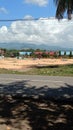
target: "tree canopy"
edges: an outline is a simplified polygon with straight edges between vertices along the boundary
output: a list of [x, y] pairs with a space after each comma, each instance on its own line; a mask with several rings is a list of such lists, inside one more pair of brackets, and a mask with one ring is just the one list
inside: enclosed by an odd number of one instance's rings
[[56, 14], [56, 18], [61, 19], [64, 17], [64, 14], [66, 11], [68, 19], [71, 20], [73, 11], [73, 0], [54, 0], [56, 7], [57, 5]]

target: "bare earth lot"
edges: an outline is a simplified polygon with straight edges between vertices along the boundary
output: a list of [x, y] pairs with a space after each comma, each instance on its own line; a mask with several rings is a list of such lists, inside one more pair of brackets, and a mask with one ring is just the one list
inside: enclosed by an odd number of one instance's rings
[[73, 64], [73, 59], [27, 59], [29, 58], [23, 59], [9, 58], [3, 58], [5, 59], [0, 59], [0, 68], [8, 69], [15, 70], [28, 70], [26, 69], [31, 68], [35, 66], [39, 66], [44, 65], [42, 66], [54, 65], [58, 65], [69, 64]]

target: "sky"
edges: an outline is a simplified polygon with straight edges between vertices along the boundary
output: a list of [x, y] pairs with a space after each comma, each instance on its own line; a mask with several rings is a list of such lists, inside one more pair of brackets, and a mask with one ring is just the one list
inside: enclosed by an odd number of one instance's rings
[[[69, 47], [73, 47], [73, 19], [70, 21], [69, 21], [66, 19], [64, 19], [60, 21], [58, 21], [55, 17], [56, 8], [54, 4], [53, 0], [0, 0], [0, 20], [14, 19], [24, 19], [24, 21], [20, 21], [2, 22], [0, 21], [0, 43], [8, 43], [12, 44], [13, 43], [17, 44], [26, 43], [33, 43], [34, 45], [36, 44], [38, 45], [44, 43], [42, 44], [46, 44], [50, 46], [54, 46]], [[38, 20], [35, 20], [35, 18], [38, 18]]]

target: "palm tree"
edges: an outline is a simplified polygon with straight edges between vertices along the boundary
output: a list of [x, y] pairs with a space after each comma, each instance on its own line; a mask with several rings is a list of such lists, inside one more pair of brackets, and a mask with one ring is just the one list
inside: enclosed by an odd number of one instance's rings
[[67, 15], [69, 20], [71, 19], [71, 16], [73, 12], [73, 0], [54, 0], [55, 3], [57, 7], [56, 14], [56, 18], [61, 19], [63, 18], [65, 11], [67, 11]]

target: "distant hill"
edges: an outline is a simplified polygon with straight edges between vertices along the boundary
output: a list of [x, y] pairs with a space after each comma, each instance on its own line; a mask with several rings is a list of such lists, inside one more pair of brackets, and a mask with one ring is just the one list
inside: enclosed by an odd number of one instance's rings
[[0, 43], [0, 48], [13, 49], [25, 49], [29, 48], [36, 49], [51, 50], [55, 50], [53, 51], [60, 50], [73, 50], [73, 48], [68, 48], [57, 46], [51, 46], [44, 44], [37, 45], [35, 44], [21, 43]]

